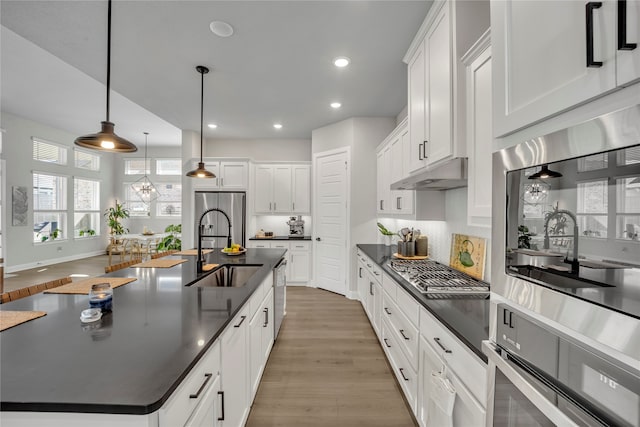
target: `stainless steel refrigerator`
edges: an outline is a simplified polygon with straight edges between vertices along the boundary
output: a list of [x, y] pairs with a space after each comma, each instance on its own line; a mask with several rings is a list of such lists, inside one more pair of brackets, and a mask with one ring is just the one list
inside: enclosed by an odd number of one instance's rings
[[[245, 248], [246, 192], [225, 192], [195, 191], [195, 235], [194, 242], [197, 247], [198, 235], [198, 229], [200, 218], [205, 211], [212, 208], [216, 208], [220, 209], [226, 213], [231, 221], [231, 226], [232, 242], [240, 244]], [[225, 217], [220, 212], [214, 211], [207, 214], [202, 220], [203, 234], [208, 235], [227, 236], [228, 232], [228, 226]], [[226, 237], [207, 237], [202, 240], [202, 248], [224, 248], [227, 243]]]

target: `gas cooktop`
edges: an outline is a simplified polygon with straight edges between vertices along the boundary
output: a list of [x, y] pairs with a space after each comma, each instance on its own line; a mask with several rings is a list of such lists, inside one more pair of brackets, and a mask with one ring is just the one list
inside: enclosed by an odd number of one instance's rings
[[469, 298], [486, 298], [489, 294], [489, 284], [474, 278], [456, 270], [432, 260], [392, 260], [388, 262], [389, 267], [401, 276], [429, 298], [454, 298], [458, 297]]

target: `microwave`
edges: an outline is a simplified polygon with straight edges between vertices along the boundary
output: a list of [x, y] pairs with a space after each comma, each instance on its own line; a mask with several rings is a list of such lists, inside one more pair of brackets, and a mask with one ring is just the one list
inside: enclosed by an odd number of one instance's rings
[[[492, 298], [522, 309], [530, 316], [611, 356], [617, 361], [633, 370], [640, 371], [640, 104], [497, 151], [493, 154], [492, 241]], [[495, 342], [497, 321], [490, 324], [490, 338]]]

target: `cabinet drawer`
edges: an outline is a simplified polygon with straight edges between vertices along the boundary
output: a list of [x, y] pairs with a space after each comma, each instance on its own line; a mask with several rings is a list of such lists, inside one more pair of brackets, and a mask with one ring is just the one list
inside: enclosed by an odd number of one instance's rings
[[390, 301], [387, 302], [391, 309], [383, 310], [383, 315], [390, 321], [389, 325], [393, 330], [393, 334], [405, 356], [414, 369], [418, 370], [419, 350], [419, 334], [418, 330], [407, 318], [397, 306], [397, 305]]
[[289, 241], [289, 246], [290, 250], [294, 251], [310, 251], [311, 249], [311, 242], [291, 241], [290, 243]]
[[285, 242], [277, 242], [273, 241], [269, 244], [271, 248], [286, 249], [288, 250], [289, 248], [289, 242], [283, 241]]
[[467, 387], [479, 402], [486, 408], [486, 399], [487, 381], [486, 376], [487, 366], [479, 359], [467, 349], [466, 345], [462, 342], [449, 331], [432, 315], [426, 309], [420, 308], [420, 332], [428, 343], [436, 352], [450, 367]]
[[210, 388], [218, 376], [220, 371], [220, 345], [217, 341], [196, 365], [174, 392], [159, 412], [159, 427], [172, 427], [184, 425], [198, 405], [204, 398]]
[[418, 382], [418, 376], [416, 372], [411, 366], [404, 355], [392, 332], [392, 328], [386, 318], [382, 322], [382, 337], [384, 346], [391, 366], [410, 406], [414, 414], [416, 413]]
[[247, 247], [250, 248], [270, 248], [270, 244], [269, 242], [259, 241], [248, 241], [247, 243]]
[[399, 285], [397, 290], [396, 301], [398, 307], [413, 324], [417, 327], [419, 324], [419, 305], [416, 300], [403, 289]]
[[383, 273], [382, 282], [382, 286], [385, 291], [394, 302], [396, 299], [397, 290], [398, 286], [396, 282], [390, 276], [385, 273]]

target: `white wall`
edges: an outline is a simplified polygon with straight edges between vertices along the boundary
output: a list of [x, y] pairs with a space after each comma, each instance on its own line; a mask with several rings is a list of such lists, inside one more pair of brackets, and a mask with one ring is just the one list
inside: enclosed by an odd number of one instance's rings
[[254, 161], [288, 161], [292, 162], [301, 161], [311, 161], [311, 140], [301, 139], [265, 139], [235, 140], [207, 139], [204, 144], [204, 153], [203, 157], [241, 157], [248, 158]]
[[347, 266], [347, 292], [356, 293], [356, 276], [354, 266], [356, 261], [356, 254], [355, 245], [359, 243], [376, 243], [375, 231], [376, 213], [375, 205], [376, 201], [376, 146], [382, 142], [395, 127], [396, 117], [355, 117], [312, 131], [312, 153], [314, 154], [349, 146], [351, 150], [350, 181], [350, 228], [349, 233], [350, 239], [349, 256]]
[[[77, 136], [58, 129], [7, 113], [1, 112], [2, 128], [6, 130], [3, 136], [3, 147], [2, 158], [6, 160], [6, 177], [5, 186], [7, 190], [6, 223], [5, 231], [6, 235], [5, 266], [8, 272], [80, 258], [104, 252], [107, 242], [108, 230], [105, 223], [101, 223], [101, 236], [73, 239], [73, 176], [99, 179], [101, 183], [101, 212], [109, 205], [113, 192], [113, 173], [114, 155], [109, 153], [101, 153], [101, 172], [87, 171], [73, 167], [73, 141]], [[68, 207], [67, 224], [62, 226], [66, 239], [42, 243], [33, 243], [33, 200], [32, 193], [33, 179], [32, 174], [33, 170], [68, 175], [67, 209]], [[32, 160], [32, 137], [36, 137], [70, 147], [67, 166], [54, 165]], [[29, 193], [29, 205], [28, 222], [26, 226], [12, 226], [10, 198], [12, 186], [27, 186]]]
[[[393, 219], [381, 217], [377, 219], [392, 231], [397, 231], [404, 227], [420, 229], [423, 234], [427, 235], [429, 242], [429, 257], [448, 266], [451, 246], [451, 237], [453, 233], [470, 235], [487, 239], [484, 278], [489, 282], [491, 275], [490, 267], [491, 251], [491, 227], [468, 226], [467, 221], [467, 187], [446, 191], [445, 197], [446, 209], [446, 221], [416, 221]], [[380, 234], [378, 231], [378, 244], [383, 242]]]

